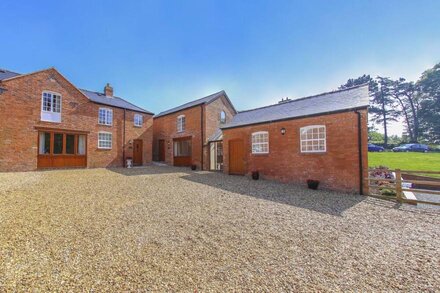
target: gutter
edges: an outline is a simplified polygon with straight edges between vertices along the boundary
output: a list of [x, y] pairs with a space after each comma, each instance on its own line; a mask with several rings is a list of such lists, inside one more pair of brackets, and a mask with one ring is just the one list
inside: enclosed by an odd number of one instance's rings
[[124, 116], [123, 120], [124, 118], [123, 127], [123, 167], [125, 167], [126, 158], [125, 149], [126, 145], [125, 144], [125, 140], [126, 124], [126, 109], [124, 109]]
[[358, 118], [358, 150], [359, 170], [359, 176], [360, 180], [359, 185], [360, 195], [363, 195], [363, 169], [362, 150], [362, 137], [361, 114], [362, 113], [357, 110], [355, 110], [354, 113], [356, 113]]
[[203, 166], [204, 148], [204, 129], [203, 125], [204, 109], [204, 104], [202, 104], [200, 105], [201, 109], [201, 170], [203, 170]]

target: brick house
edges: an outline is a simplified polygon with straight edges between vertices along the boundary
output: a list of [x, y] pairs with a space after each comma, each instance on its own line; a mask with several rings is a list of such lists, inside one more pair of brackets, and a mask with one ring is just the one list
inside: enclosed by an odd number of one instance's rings
[[154, 116], [153, 145], [153, 160], [163, 162], [176, 166], [185, 166], [196, 165], [198, 169], [209, 170], [223, 170], [223, 151], [222, 134], [219, 126], [232, 120], [232, 118], [237, 112], [224, 90], [208, 96], [162, 112]]
[[362, 178], [366, 176], [368, 167], [367, 156], [367, 109], [369, 102], [368, 85], [364, 85], [294, 100], [284, 100], [277, 104], [251, 110], [239, 112], [230, 122], [222, 126], [224, 150], [224, 173], [247, 175], [254, 171], [259, 171], [261, 177], [287, 182], [294, 182], [305, 185], [307, 179], [316, 179], [320, 181], [320, 185], [324, 188], [353, 192], [366, 192], [365, 183]]
[[27, 74], [20, 74], [5, 70], [0, 70], [0, 171], [25, 171], [45, 168], [88, 167], [104, 167], [123, 166], [126, 158], [132, 157], [135, 165], [145, 165], [152, 160], [153, 114], [122, 99], [113, 95], [113, 89], [108, 83], [102, 93], [78, 89], [54, 68], [50, 68]]

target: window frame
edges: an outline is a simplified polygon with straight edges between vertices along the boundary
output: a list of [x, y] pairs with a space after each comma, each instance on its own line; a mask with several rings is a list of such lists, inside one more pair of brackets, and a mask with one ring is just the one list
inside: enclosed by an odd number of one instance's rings
[[[182, 114], [177, 117], [177, 126], [176, 124], [177, 132], [179, 133], [184, 132], [186, 128], [186, 119], [185, 115]], [[180, 129], [179, 127], [180, 125]]]
[[[98, 124], [101, 125], [108, 126], [112, 126], [113, 124], [113, 109], [105, 107], [99, 107], [98, 114]], [[104, 123], [101, 123], [100, 118], [100, 114], [101, 110], [102, 110], [106, 111], [104, 117]], [[110, 124], [107, 123], [108, 115], [109, 111], [111, 114], [111, 119]]]
[[[142, 127], [143, 123], [143, 115], [136, 113], [134, 115], [133, 122], [135, 127]], [[140, 124], [135, 123], [138, 122], [139, 122], [139, 120], [135, 119], [137, 118], [140, 119], [140, 123]]]
[[[112, 148], [112, 132], [103, 131], [99, 131], [98, 134], [98, 149], [109, 150], [113, 149]], [[100, 134], [103, 134], [110, 135], [110, 145], [109, 147], [103, 146], [100, 145], [100, 142], [104, 140], [100, 139]]]
[[[302, 153], [326, 153], [327, 151], [327, 144], [326, 125], [309, 125], [300, 128], [299, 138], [300, 140], [300, 145], [299, 145], [301, 154]], [[318, 149], [319, 147], [319, 142], [322, 141], [324, 142], [324, 150], [307, 150], [303, 150], [303, 141], [306, 142], [306, 148], [308, 147], [307, 142], [311, 142], [316, 141], [318, 142]], [[316, 138], [316, 139], [312, 137], [311, 139], [307, 138], [305, 139], [302, 138], [302, 133], [305, 129], [305, 131], [313, 130], [314, 129], [318, 129], [318, 138]], [[320, 127], [324, 129], [324, 136], [323, 138], [319, 138], [319, 131]], [[312, 143], [312, 147], [313, 149], [313, 145]]]
[[[270, 150], [269, 145], [269, 139], [270, 141], [269, 135], [269, 131], [256, 131], [258, 132], [253, 132], [251, 135], [251, 153], [254, 155], [269, 154]], [[267, 142], [254, 142], [254, 137], [256, 137], [258, 135], [263, 135], [261, 134], [266, 134], [267, 136]], [[263, 145], [267, 144], [267, 151], [257, 151], [259, 152], [254, 151], [254, 144]]]
[[[226, 122], [226, 117], [227, 119], [226, 113], [223, 109], [220, 113], [220, 124], [225, 124]], [[222, 118], [222, 113], [224, 116], [224, 118]]]
[[[41, 95], [40, 120], [46, 122], [61, 123], [62, 111], [62, 96], [60, 93], [48, 90], [43, 90]], [[51, 96], [51, 100], [50, 111], [44, 109], [44, 102], [45, 94], [50, 94]], [[55, 112], [54, 109], [54, 96], [60, 97], [59, 98], [59, 112]], [[46, 118], [49, 117], [51, 118]]]

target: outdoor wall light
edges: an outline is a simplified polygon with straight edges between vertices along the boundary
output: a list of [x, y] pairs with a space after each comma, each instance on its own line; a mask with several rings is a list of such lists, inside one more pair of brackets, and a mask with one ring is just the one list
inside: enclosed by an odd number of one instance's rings
[[286, 129], [284, 128], [285, 127], [281, 128], [281, 133], [283, 136], [286, 132]]

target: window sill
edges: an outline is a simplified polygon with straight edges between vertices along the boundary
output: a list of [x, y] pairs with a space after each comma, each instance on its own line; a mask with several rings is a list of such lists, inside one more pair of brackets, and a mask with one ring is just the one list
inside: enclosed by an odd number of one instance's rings
[[40, 122], [47, 122], [52, 123], [61, 124], [61, 121], [57, 121], [47, 120], [40, 119]]
[[135, 128], [142, 128], [142, 125], [134, 125]]
[[251, 153], [251, 155], [256, 156], [267, 156], [271, 153], [268, 152], [266, 153]]
[[98, 123], [99, 126], [104, 126], [111, 127], [114, 125], [110, 124], [104, 124]]
[[112, 148], [102, 148], [98, 147], [97, 150], [106, 151], [112, 150]]
[[318, 151], [314, 152], [300, 152], [301, 155], [322, 155], [327, 153], [327, 151]]

